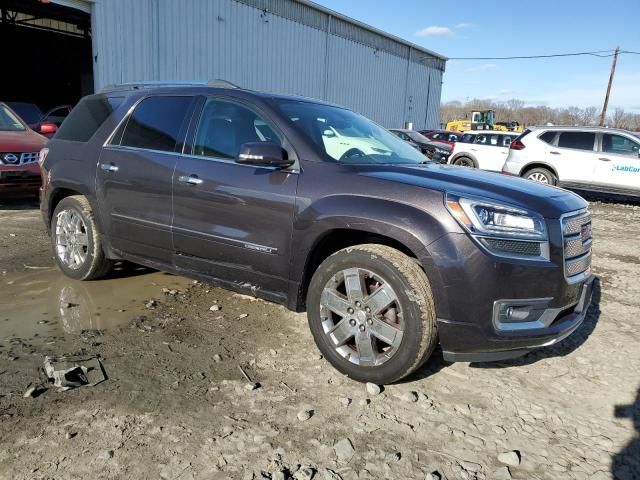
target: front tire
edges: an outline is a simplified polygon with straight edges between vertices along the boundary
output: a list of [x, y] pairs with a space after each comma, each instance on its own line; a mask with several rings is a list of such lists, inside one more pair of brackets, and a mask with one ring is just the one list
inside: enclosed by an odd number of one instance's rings
[[90, 280], [100, 278], [108, 274], [112, 266], [112, 261], [107, 259], [102, 248], [102, 239], [97, 227], [92, 209], [88, 201], [84, 196], [74, 195], [65, 198], [59, 202], [54, 211], [51, 226], [51, 236], [56, 263], [66, 276], [79, 280]]
[[454, 165], [464, 167], [472, 168], [476, 168], [475, 162], [474, 162], [472, 158], [466, 156], [462, 156], [457, 158], [451, 163]]
[[387, 384], [400, 380], [420, 367], [431, 355], [437, 343], [436, 319], [433, 298], [427, 277], [416, 261], [396, 249], [380, 245], [366, 244], [346, 248], [330, 256], [318, 267], [311, 280], [307, 296], [307, 305], [309, 325], [317, 346], [328, 361], [340, 372], [357, 381]]

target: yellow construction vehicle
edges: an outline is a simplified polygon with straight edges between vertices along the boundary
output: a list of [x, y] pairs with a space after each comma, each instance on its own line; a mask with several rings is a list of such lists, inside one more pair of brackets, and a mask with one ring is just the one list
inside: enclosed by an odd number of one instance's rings
[[523, 127], [519, 123], [514, 121], [510, 122], [495, 122], [495, 110], [484, 110], [480, 111], [471, 111], [471, 119], [455, 120], [447, 123], [446, 130], [458, 131], [479, 130], [491, 130], [506, 131], [523, 132]]

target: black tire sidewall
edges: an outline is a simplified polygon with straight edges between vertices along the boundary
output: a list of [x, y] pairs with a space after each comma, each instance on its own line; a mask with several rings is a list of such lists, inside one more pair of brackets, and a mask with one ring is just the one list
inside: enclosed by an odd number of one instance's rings
[[[330, 257], [318, 267], [310, 283], [307, 298], [307, 313], [310, 329], [318, 347], [327, 360], [338, 370], [354, 380], [379, 384], [387, 384], [402, 378], [416, 363], [420, 348], [423, 326], [422, 312], [418, 304], [410, 299], [407, 292], [413, 292], [413, 288], [401, 272], [396, 269], [391, 262], [379, 256], [373, 259], [371, 253], [355, 249], [348, 252], [340, 252]], [[336, 352], [332, 342], [324, 332], [321, 324], [320, 307], [321, 294], [325, 285], [338, 271], [353, 267], [357, 267], [369, 270], [385, 279], [392, 287], [400, 302], [403, 314], [404, 330], [402, 340], [397, 352], [381, 366], [365, 367], [351, 363]]]
[[[87, 216], [81, 203], [71, 197], [67, 197], [60, 202], [54, 211], [51, 224], [51, 238], [54, 251], [53, 253], [56, 263], [63, 273], [69, 277], [79, 280], [85, 280], [90, 274], [96, 261], [95, 255], [96, 251], [94, 236], [96, 234], [94, 224], [91, 218]], [[58, 256], [56, 249], [56, 236], [57, 220], [58, 214], [64, 210], [70, 210], [74, 210], [82, 218], [87, 232], [88, 254], [84, 263], [79, 269], [71, 269], [62, 262]]]

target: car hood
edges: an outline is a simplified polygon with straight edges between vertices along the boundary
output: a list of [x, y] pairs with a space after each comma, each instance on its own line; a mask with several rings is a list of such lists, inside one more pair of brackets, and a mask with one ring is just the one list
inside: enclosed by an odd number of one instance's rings
[[371, 177], [439, 191], [489, 199], [539, 213], [547, 218], [557, 218], [568, 212], [585, 208], [589, 205], [582, 197], [563, 189], [545, 185], [517, 177], [463, 167], [427, 163], [419, 165], [363, 165], [358, 167], [359, 175]]
[[28, 129], [23, 131], [0, 131], [0, 152], [11, 152], [15, 153], [28, 152], [33, 152], [38, 151], [44, 147], [48, 140], [47, 138], [31, 130]]

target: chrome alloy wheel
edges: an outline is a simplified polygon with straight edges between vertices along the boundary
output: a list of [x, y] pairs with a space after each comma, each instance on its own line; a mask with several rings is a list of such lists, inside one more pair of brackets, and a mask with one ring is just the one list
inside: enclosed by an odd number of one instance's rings
[[352, 363], [362, 366], [378, 366], [386, 362], [397, 352], [402, 340], [404, 328], [401, 305], [397, 296], [390, 284], [379, 275], [361, 268], [350, 268], [336, 273], [326, 284], [321, 296], [320, 313], [323, 330], [338, 354]]
[[535, 172], [527, 176], [527, 179], [537, 182], [545, 184], [549, 184], [549, 180], [545, 174], [539, 172]]
[[81, 268], [84, 264], [87, 258], [89, 249], [87, 229], [83, 219], [79, 213], [72, 209], [67, 209], [59, 212], [56, 218], [55, 240], [56, 244], [55, 246], [56, 254], [61, 262], [67, 267], [74, 270]]

